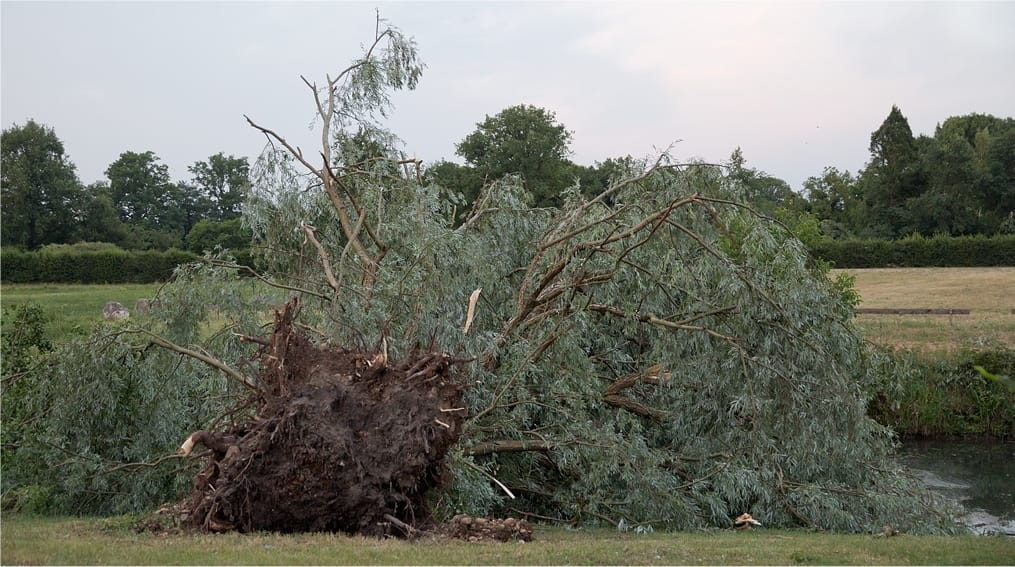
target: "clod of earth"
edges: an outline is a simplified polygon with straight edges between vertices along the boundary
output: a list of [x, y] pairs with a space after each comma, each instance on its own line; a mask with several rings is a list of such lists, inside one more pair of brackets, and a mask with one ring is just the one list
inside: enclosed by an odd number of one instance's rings
[[447, 536], [468, 541], [482, 541], [486, 540], [501, 541], [510, 541], [514, 540], [531, 541], [533, 532], [528, 522], [523, 519], [510, 518], [502, 519], [480, 518], [463, 515], [456, 515], [444, 529]]
[[450, 371], [458, 361], [445, 353], [419, 352], [400, 362], [387, 361], [386, 353], [367, 353], [314, 345], [293, 326], [297, 305], [295, 299], [276, 315], [275, 330], [259, 351], [260, 371], [256, 395], [257, 410], [253, 418], [223, 431], [198, 431], [189, 436], [187, 451], [196, 444], [209, 448], [207, 465], [194, 478], [185, 516], [187, 527], [205, 531], [335, 531], [373, 535], [409, 536], [431, 519], [425, 495], [446, 480], [444, 457], [460, 436], [465, 415], [461, 384], [455, 381]]

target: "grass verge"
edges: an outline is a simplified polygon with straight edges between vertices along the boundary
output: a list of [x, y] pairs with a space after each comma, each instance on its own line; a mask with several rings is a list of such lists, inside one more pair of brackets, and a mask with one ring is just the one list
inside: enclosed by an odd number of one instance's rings
[[901, 536], [882, 538], [866, 535], [838, 535], [798, 531], [757, 530], [741, 532], [622, 534], [612, 530], [569, 531], [557, 528], [537, 528], [533, 543], [472, 543], [430, 540], [415, 541], [379, 540], [331, 534], [281, 535], [277, 534], [163, 535], [133, 533], [127, 519], [7, 517], [3, 518], [2, 564], [205, 564], [209, 565], [412, 564], [482, 565], [499, 564], [532, 564], [553, 565], [576, 564], [850, 564], [941, 565], [952, 564], [1015, 565], [1015, 538], [963, 536]]

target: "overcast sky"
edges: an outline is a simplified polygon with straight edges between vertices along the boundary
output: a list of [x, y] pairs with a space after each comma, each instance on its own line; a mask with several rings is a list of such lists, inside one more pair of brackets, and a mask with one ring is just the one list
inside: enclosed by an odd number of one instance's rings
[[315, 138], [307, 129], [315, 110], [301, 75], [323, 82], [324, 75], [342, 69], [372, 37], [375, 11], [415, 40], [427, 68], [417, 90], [397, 94], [389, 127], [405, 141], [405, 151], [429, 162], [454, 157], [454, 146], [487, 116], [518, 103], [549, 108], [574, 135], [572, 159], [581, 165], [628, 154], [644, 158], [681, 139], [671, 152], [677, 157], [723, 161], [740, 145], [748, 164], [788, 181], [795, 188], [828, 165], [856, 172], [868, 159], [869, 137], [896, 103], [916, 133], [932, 134], [935, 126], [949, 116], [973, 113], [1015, 117], [1015, 2], [862, 3], [858, 2], [681, 2], [627, 3], [349, 2], [102, 3], [4, 2], [0, 3], [2, 51], [0, 112], [4, 129], [32, 118], [55, 129], [84, 183], [105, 179], [104, 171], [123, 151], [155, 151], [177, 181], [191, 178], [186, 167], [217, 152], [255, 158], [265, 139], [244, 123], [243, 113], [311, 149]]

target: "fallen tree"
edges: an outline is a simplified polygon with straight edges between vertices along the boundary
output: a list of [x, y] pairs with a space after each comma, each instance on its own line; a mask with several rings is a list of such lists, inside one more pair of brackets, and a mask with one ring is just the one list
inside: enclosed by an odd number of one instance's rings
[[[273, 130], [250, 121], [271, 143], [255, 169], [256, 184], [246, 213], [268, 282], [302, 289], [307, 301], [303, 322], [338, 344], [387, 345], [394, 355], [437, 348], [474, 361], [461, 367], [469, 385], [463, 435], [450, 456], [453, 481], [437, 504], [449, 514], [516, 513], [574, 523], [647, 523], [674, 528], [724, 526], [746, 511], [765, 524], [859, 531], [894, 525], [921, 531], [949, 530], [947, 514], [891, 460], [892, 433], [865, 416], [869, 391], [879, 377], [869, 349], [851, 323], [854, 295], [811, 262], [802, 244], [784, 227], [742, 202], [743, 189], [717, 165], [673, 163], [667, 154], [628, 172], [595, 198], [585, 198], [577, 187], [563, 195], [560, 209], [535, 209], [518, 179], [497, 180], [484, 189], [460, 225], [455, 222], [461, 200], [440, 187], [423, 184], [419, 161], [405, 159], [364, 109], [344, 107], [361, 86], [353, 75], [340, 75], [319, 88], [310, 83], [323, 133], [317, 164]], [[388, 78], [389, 88], [409, 84], [411, 74]]]
[[[461, 197], [422, 181], [422, 162], [404, 157], [375, 119], [386, 112], [389, 90], [414, 86], [421, 70], [413, 44], [393, 28], [380, 28], [362, 57], [320, 86], [304, 79], [314, 98], [322, 139], [319, 153], [305, 153], [274, 130], [247, 119], [269, 142], [253, 170], [255, 182], [244, 212], [261, 270], [242, 283], [300, 298], [299, 316], [284, 311], [268, 340], [249, 332], [261, 308], [232, 293], [219, 315], [249, 341], [264, 343], [249, 366], [249, 344], [220, 333], [210, 342], [199, 337], [206, 298], [236, 284], [237, 265], [219, 256], [185, 269], [163, 293], [167, 314], [152, 329], [172, 335], [171, 340], [140, 334], [154, 344], [208, 363], [229, 377], [239, 403], [191, 437], [209, 449], [193, 482], [188, 521], [202, 529], [338, 530], [371, 533], [408, 533], [429, 519], [429, 509], [440, 517], [509, 515], [575, 524], [642, 525], [680, 529], [729, 525], [746, 512], [764, 525], [875, 532], [887, 525], [906, 531], [932, 532], [952, 529], [948, 511], [892, 460], [893, 433], [865, 416], [871, 390], [881, 377], [873, 354], [851, 323], [854, 294], [811, 262], [802, 244], [783, 226], [743, 203], [743, 189], [717, 165], [674, 162], [667, 154], [627, 171], [598, 196], [587, 198], [576, 188], [563, 195], [560, 209], [533, 208], [521, 183], [511, 177], [489, 183], [458, 225]], [[456, 360], [458, 379], [446, 373]]]

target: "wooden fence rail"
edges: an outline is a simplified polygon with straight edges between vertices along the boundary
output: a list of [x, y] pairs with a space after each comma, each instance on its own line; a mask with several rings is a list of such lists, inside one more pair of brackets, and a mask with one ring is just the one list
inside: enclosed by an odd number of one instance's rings
[[854, 310], [858, 314], [884, 314], [907, 315], [966, 315], [970, 314], [970, 309], [924, 309], [920, 308], [914, 309], [901, 308], [903, 309], [891, 308], [858, 308]]

